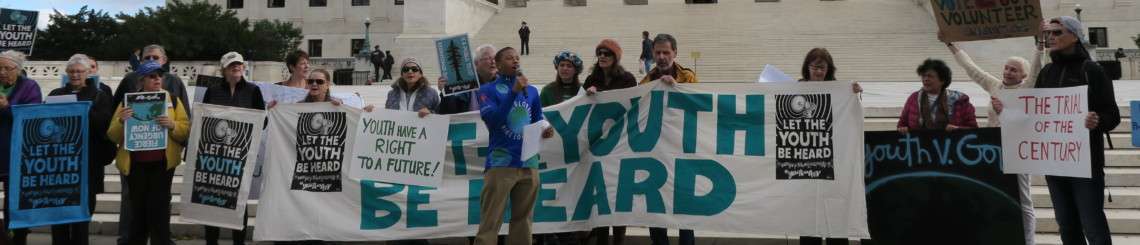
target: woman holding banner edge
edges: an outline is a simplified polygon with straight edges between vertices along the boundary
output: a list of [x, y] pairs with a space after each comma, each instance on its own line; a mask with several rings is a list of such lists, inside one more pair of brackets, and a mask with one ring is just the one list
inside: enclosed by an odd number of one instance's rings
[[1091, 178], [1079, 178], [1055, 176], [1045, 176], [1063, 244], [1083, 244], [1098, 245], [1112, 245], [1110, 232], [1104, 211], [1105, 167], [1104, 135], [1120, 124], [1120, 112], [1115, 99], [1112, 81], [1107, 78], [1102, 67], [1092, 60], [1088, 48], [1089, 38], [1083, 33], [1084, 27], [1080, 21], [1070, 16], [1052, 18], [1044, 29], [1046, 45], [1053, 62], [1042, 68], [1036, 80], [1035, 88], [1056, 88], [1088, 85], [1088, 112], [1085, 123], [1090, 132], [1091, 156]]
[[975, 114], [975, 108], [969, 101], [968, 95], [959, 91], [947, 89], [951, 83], [952, 74], [950, 69], [943, 61], [935, 59], [927, 59], [916, 69], [916, 73], [921, 77], [922, 85], [920, 89], [909, 96], [905, 103], [897, 124], [899, 133], [906, 133], [912, 130], [952, 130], [978, 127]]
[[[41, 89], [36, 81], [29, 78], [21, 73], [23, 69], [23, 64], [26, 60], [26, 54], [18, 51], [11, 50], [0, 53], [0, 138], [11, 139], [12, 115], [10, 106], [28, 104], [42, 104], [42, 96]], [[20, 245], [26, 244], [29, 229], [7, 229], [10, 217], [8, 214], [7, 201], [3, 201], [4, 221], [0, 230], [3, 234], [3, 242], [11, 241], [11, 244]], [[9, 153], [11, 140], [0, 140], [0, 159], [9, 160]], [[8, 166], [0, 167], [0, 179], [4, 180], [4, 196], [9, 196], [10, 188], [7, 188], [8, 181]], [[10, 230], [12, 237], [8, 237]]]
[[[836, 81], [835, 74], [837, 70], [832, 57], [826, 48], [812, 48], [805, 56], [801, 70], [801, 78], [798, 82], [815, 82]], [[819, 245], [824, 244], [825, 238], [821, 237], [805, 236], [800, 236], [799, 241], [801, 245]], [[842, 238], [830, 237], [826, 239], [826, 244], [830, 245], [841, 244], [849, 244], [848, 238]], [[852, 92], [857, 94], [863, 91], [861, 86], [857, 83], [852, 83]], [[869, 239], [862, 239], [859, 244], [867, 245], [871, 244]]]
[[[220, 59], [221, 72], [225, 82], [208, 88], [205, 93], [202, 103], [250, 109], [265, 110], [265, 105], [261, 91], [257, 85], [249, 82], [244, 78], [245, 68], [245, 62], [243, 56], [236, 52], [229, 52]], [[218, 244], [220, 229], [219, 227], [205, 226], [205, 240], [208, 245], [214, 245]], [[233, 230], [231, 236], [232, 244], [237, 245], [245, 244], [246, 230], [242, 229], [240, 230]], [[248, 210], [243, 216], [243, 228], [248, 222]]]
[[[75, 54], [67, 61], [66, 70], [68, 79], [63, 87], [50, 91], [49, 96], [64, 95], [75, 95], [78, 101], [91, 101], [88, 124], [90, 132], [106, 132], [114, 111], [113, 97], [110, 87], [99, 82], [90, 75], [94, 73], [94, 61], [84, 54]], [[95, 198], [97, 193], [102, 191], [104, 173], [101, 169], [113, 161], [114, 144], [107, 138], [106, 134], [95, 133], [90, 135], [88, 140], [89, 144], [88, 170], [89, 177], [88, 208], [92, 215], [96, 204]], [[90, 222], [79, 222], [70, 224], [52, 225], [52, 244], [88, 244], [88, 226]]]

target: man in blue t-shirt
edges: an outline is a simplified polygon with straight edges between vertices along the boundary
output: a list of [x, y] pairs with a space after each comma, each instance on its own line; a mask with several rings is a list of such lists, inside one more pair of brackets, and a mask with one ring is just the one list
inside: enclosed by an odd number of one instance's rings
[[[527, 80], [519, 71], [519, 54], [512, 48], [506, 47], [496, 53], [495, 58], [499, 73], [496, 80], [479, 88], [480, 114], [490, 135], [487, 158], [485, 163], [484, 184], [481, 194], [480, 224], [475, 241], [475, 245], [486, 245], [497, 244], [497, 235], [502, 224], [503, 213], [509, 196], [511, 211], [510, 230], [507, 240], [509, 244], [531, 244], [531, 217], [538, 188], [540, 184], [537, 169], [538, 159], [537, 155], [528, 159], [521, 159], [524, 128], [529, 124], [544, 122], [538, 89], [528, 85]], [[553, 130], [547, 126], [542, 133], [543, 139], [553, 136]]]

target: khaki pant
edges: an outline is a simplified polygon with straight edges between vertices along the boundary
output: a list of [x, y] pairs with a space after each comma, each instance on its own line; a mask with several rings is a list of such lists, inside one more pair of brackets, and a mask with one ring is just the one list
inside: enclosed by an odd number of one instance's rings
[[528, 245], [532, 244], [531, 219], [538, 188], [540, 184], [537, 170], [532, 168], [514, 168], [502, 167], [500, 168], [491, 168], [485, 173], [484, 184], [481, 194], [480, 207], [480, 223], [474, 245], [497, 245], [497, 236], [501, 226], [503, 214], [508, 198], [511, 202], [511, 216], [509, 232], [507, 239], [507, 245]]

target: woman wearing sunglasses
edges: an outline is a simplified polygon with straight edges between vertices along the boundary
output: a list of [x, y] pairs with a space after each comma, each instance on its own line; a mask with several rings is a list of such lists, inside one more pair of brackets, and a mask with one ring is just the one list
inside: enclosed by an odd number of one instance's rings
[[[612, 39], [603, 39], [596, 47], [595, 52], [597, 59], [590, 73], [587, 77], [583, 86], [588, 96], [600, 92], [615, 89], [629, 88], [637, 85], [637, 81], [633, 74], [627, 71], [620, 65], [620, 61], [622, 54], [622, 49], [618, 43]], [[610, 244], [609, 231], [608, 227], [599, 227], [593, 229], [589, 237], [598, 244]], [[615, 226], [613, 229], [613, 244], [623, 244], [625, 238], [626, 226]]]
[[330, 102], [335, 105], [339, 105], [342, 102], [332, 97], [330, 89], [331, 83], [329, 79], [331, 76], [327, 70], [323, 69], [317, 69], [310, 72], [306, 80], [305, 87], [309, 92], [305, 99], [300, 103], [326, 102]]
[[180, 97], [174, 96], [162, 88], [165, 74], [162, 64], [153, 60], [143, 62], [136, 72], [140, 77], [135, 92], [167, 92], [166, 114], [155, 119], [160, 125], [168, 130], [167, 145], [166, 149], [143, 151], [129, 151], [125, 149], [124, 131], [125, 121], [134, 115], [134, 110], [124, 103], [120, 103], [106, 132], [111, 141], [119, 145], [116, 164], [125, 181], [128, 191], [125, 195], [125, 202], [130, 215], [124, 216], [129, 227], [127, 232], [121, 233], [129, 244], [145, 244], [148, 238], [151, 244], [172, 244], [170, 229], [170, 217], [171, 187], [175, 167], [181, 164], [184, 142], [188, 141], [190, 121], [185, 105], [178, 101]]
[[385, 105], [385, 109], [405, 111], [416, 111], [421, 118], [431, 113], [435, 113], [440, 103], [439, 93], [433, 88], [429, 86], [417, 59], [410, 57], [404, 59], [401, 63], [401, 76], [393, 83], [392, 88], [387, 95], [387, 99]]
[[[585, 81], [584, 87], [588, 95], [603, 91], [633, 87], [637, 85], [637, 81], [633, 74], [627, 71], [620, 65], [620, 61], [622, 54], [622, 49], [618, 43], [612, 39], [603, 39], [597, 46], [595, 50], [597, 61]], [[624, 237], [624, 226], [619, 230], [615, 228], [615, 235], [620, 234], [617, 238]]]

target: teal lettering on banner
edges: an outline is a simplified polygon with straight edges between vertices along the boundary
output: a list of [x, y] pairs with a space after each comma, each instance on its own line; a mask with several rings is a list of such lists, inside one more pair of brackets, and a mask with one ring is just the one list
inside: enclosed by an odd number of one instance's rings
[[[665, 207], [663, 198], [660, 189], [666, 182], [668, 173], [663, 164], [658, 160], [651, 158], [630, 158], [632, 159], [622, 159], [620, 167], [616, 200], [616, 211], [621, 212], [632, 212], [633, 195], [645, 195], [647, 213], [665, 213]], [[643, 171], [648, 172], [647, 177], [642, 182], [635, 182], [636, 171]]]
[[476, 138], [476, 123], [464, 123], [460, 124], [449, 124], [448, 139], [451, 143], [451, 151], [452, 151], [456, 175], [466, 175], [467, 166], [465, 156], [463, 152], [463, 141], [468, 140], [472, 140]]
[[565, 121], [558, 111], [549, 111], [543, 113], [555, 132], [563, 139], [563, 151], [564, 163], [568, 164], [580, 162], [580, 157], [578, 147], [578, 135], [592, 106], [588, 104], [575, 107], [571, 114], [569, 122]]
[[[408, 191], [406, 195], [407, 217], [406, 226], [410, 228], [419, 227], [433, 227], [438, 226], [438, 210], [420, 210], [421, 205], [430, 203], [430, 195], [423, 192], [427, 190], [434, 190], [435, 188], [416, 186], [408, 186], [400, 184], [391, 184], [367, 180], [361, 180], [361, 217], [360, 230], [387, 229], [398, 223], [403, 215], [403, 211], [397, 203], [384, 199], [385, 197], [400, 193], [407, 187]], [[385, 215], [377, 217], [377, 211], [384, 211]]]
[[[607, 155], [612, 151], [619, 141], [621, 137], [622, 127], [619, 126], [624, 124], [624, 119], [625, 109], [620, 103], [613, 102], [595, 105], [587, 126], [587, 134], [591, 152], [596, 156], [603, 156]], [[603, 138], [604, 123], [609, 120], [613, 120], [613, 124]]]
[[637, 97], [630, 99], [631, 106], [627, 114], [627, 133], [628, 145], [633, 152], [649, 152], [655, 147], [660, 138], [662, 125], [663, 103], [664, 91], [651, 91], [650, 107], [644, 130], [639, 130], [639, 113], [640, 105], [639, 101], [641, 97]]
[[543, 188], [543, 184], [558, 184], [567, 182], [567, 169], [563, 168], [540, 173], [540, 183], [538, 192], [536, 197], [533, 220], [535, 222], [563, 222], [567, 220], [566, 208], [559, 206], [550, 206], [542, 205], [543, 201], [551, 200], [555, 200], [557, 196], [557, 189], [553, 188]]
[[674, 92], [670, 92], [668, 99], [668, 108], [680, 109], [684, 111], [683, 126], [682, 149], [684, 153], [695, 153], [697, 138], [698, 111], [712, 111], [712, 94], [690, 94]]
[[744, 114], [736, 114], [736, 95], [719, 95], [717, 112], [718, 116], [717, 127], [717, 154], [724, 155], [730, 155], [734, 154], [735, 132], [739, 130], [745, 130], [745, 155], [756, 156], [764, 156], [764, 95], [746, 95], [746, 110]]
[[468, 224], [480, 224], [480, 208], [481, 206], [480, 201], [481, 195], [481, 191], [484, 185], [484, 179], [473, 179], [469, 181], [469, 185], [467, 198], [468, 206]]
[[573, 220], [585, 220], [589, 218], [592, 212], [596, 206], [598, 215], [607, 215], [611, 213], [609, 205], [607, 189], [605, 183], [601, 162], [596, 161], [591, 164], [588, 177], [577, 202], [573, 216]]
[[[383, 198], [400, 192], [404, 189], [404, 185], [392, 185], [384, 183], [366, 180], [361, 180], [361, 215], [360, 230], [371, 230], [388, 228], [398, 223], [402, 215], [399, 205]], [[377, 211], [386, 211], [385, 215], [380, 217], [376, 217]]]
[[[734, 201], [737, 193], [735, 180], [729, 171], [716, 161], [704, 159], [677, 159], [675, 164], [676, 172], [674, 183], [674, 214], [680, 214], [710, 216], [720, 213], [729, 207]], [[712, 189], [705, 196], [696, 196], [696, 178], [699, 174], [711, 181]]]
[[421, 205], [430, 203], [430, 195], [423, 192], [426, 190], [433, 190], [436, 188], [411, 185], [408, 187], [407, 202], [407, 225], [409, 228], [420, 227], [433, 227], [438, 226], [438, 211], [434, 210], [420, 210]]

